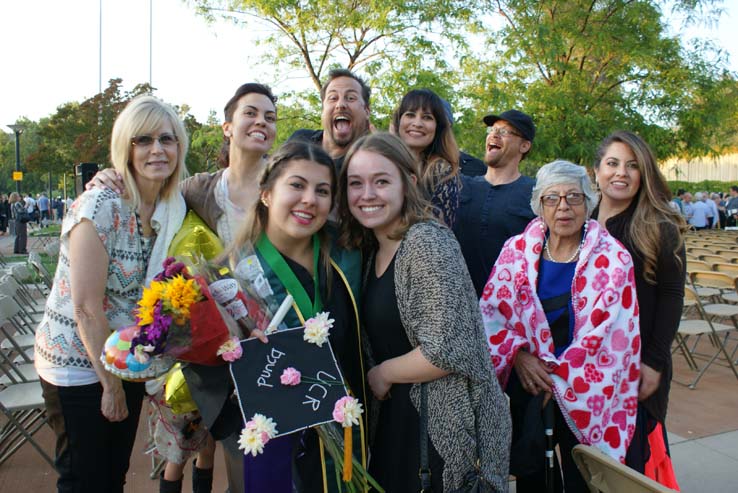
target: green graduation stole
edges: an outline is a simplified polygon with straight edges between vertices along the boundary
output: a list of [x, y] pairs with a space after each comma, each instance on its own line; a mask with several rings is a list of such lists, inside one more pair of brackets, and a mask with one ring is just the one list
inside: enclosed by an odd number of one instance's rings
[[293, 298], [302, 317], [309, 318], [320, 312], [323, 307], [320, 292], [318, 270], [319, 266], [320, 242], [316, 234], [312, 236], [313, 246], [313, 265], [314, 301], [310, 301], [310, 297], [282, 255], [274, 246], [263, 232], [256, 244], [257, 249], [287, 291]]

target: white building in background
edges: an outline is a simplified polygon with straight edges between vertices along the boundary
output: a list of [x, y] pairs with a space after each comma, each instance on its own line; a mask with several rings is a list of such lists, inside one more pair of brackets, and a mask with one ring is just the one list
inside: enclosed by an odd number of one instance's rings
[[701, 157], [688, 160], [673, 158], [659, 163], [660, 168], [666, 179], [672, 181], [700, 182], [706, 180], [710, 180], [728, 182], [738, 182], [738, 154], [729, 154], [713, 158], [711, 157]]

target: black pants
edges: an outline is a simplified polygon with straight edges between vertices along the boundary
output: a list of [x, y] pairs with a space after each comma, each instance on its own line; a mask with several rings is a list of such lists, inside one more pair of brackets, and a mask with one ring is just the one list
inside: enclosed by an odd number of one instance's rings
[[15, 229], [14, 254], [23, 254], [27, 253], [27, 224], [17, 220], [15, 220]]
[[50, 425], [56, 434], [56, 454], [55, 463], [59, 476], [57, 483], [57, 493], [122, 493], [138, 425], [144, 392], [144, 384], [123, 382], [129, 415], [123, 422], [110, 422], [101, 413], [102, 386], [98, 383], [80, 386], [60, 387], [41, 380], [44, 398]]
[[[554, 434], [554, 443], [559, 445], [562, 464], [560, 464], [555, 453], [554, 455], [555, 461], [554, 484], [553, 491], [557, 493], [589, 493], [590, 491], [573, 460], [572, 450], [579, 442], [566, 423], [558, 405], [554, 402], [555, 415]], [[512, 441], [514, 444], [522, 432], [523, 420], [528, 402], [533, 396], [523, 389], [514, 370], [507, 387], [507, 392], [510, 397], [511, 413], [513, 429]], [[540, 462], [540, 472], [529, 476], [521, 477], [516, 477], [516, 493], [541, 493], [546, 492], [545, 479], [545, 457], [543, 453], [538, 457], [530, 457], [530, 461]], [[561, 477], [563, 468], [563, 490]]]

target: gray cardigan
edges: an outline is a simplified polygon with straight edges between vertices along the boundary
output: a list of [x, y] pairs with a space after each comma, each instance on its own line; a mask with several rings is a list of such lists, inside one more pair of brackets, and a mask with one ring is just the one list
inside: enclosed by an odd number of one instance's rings
[[[445, 491], [458, 488], [467, 472], [472, 471], [479, 457], [483, 476], [500, 492], [507, 491], [511, 428], [509, 406], [500, 388], [488, 355], [478, 301], [458, 243], [450, 230], [433, 221], [414, 224], [404, 236], [395, 259], [395, 292], [401, 320], [412, 347], [419, 347], [425, 358], [437, 367], [450, 372], [448, 376], [428, 383], [428, 431], [430, 439], [444, 461], [443, 485]], [[414, 405], [419, 410], [420, 384], [413, 384], [410, 395]]]

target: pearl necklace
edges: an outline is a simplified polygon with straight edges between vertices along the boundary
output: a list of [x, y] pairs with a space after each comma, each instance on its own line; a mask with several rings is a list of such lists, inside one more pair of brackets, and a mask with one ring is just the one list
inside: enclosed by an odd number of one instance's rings
[[580, 252], [583, 246], [584, 242], [586, 238], [587, 228], [587, 223], [585, 222], [581, 241], [578, 246], [576, 250], [570, 258], [564, 261], [559, 261], [554, 258], [551, 253], [549, 249], [549, 243], [547, 240], [544, 242], [544, 246], [545, 252], [548, 256], [551, 261], [555, 263], [569, 263], [573, 262]]

